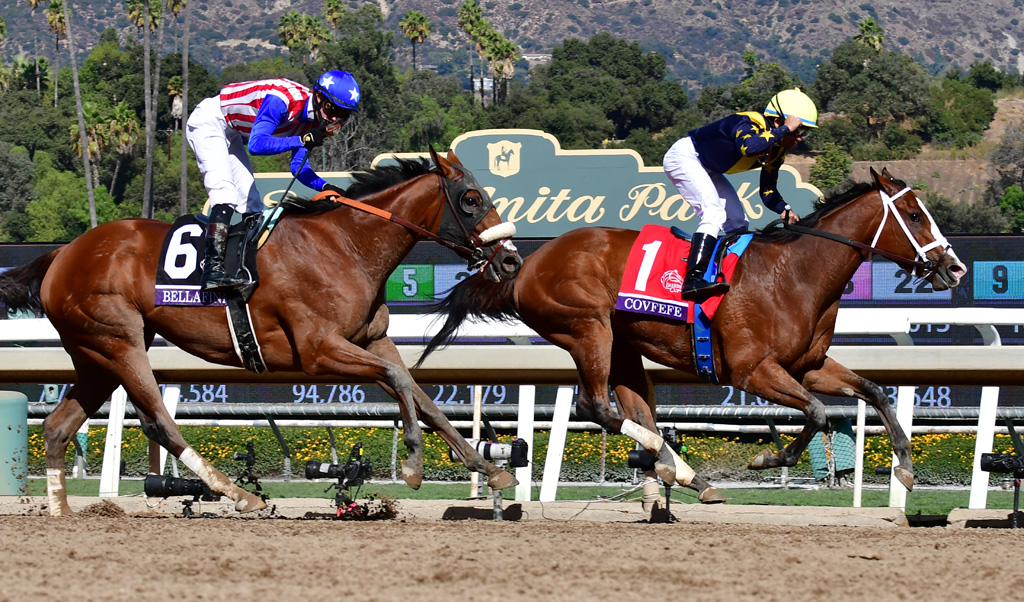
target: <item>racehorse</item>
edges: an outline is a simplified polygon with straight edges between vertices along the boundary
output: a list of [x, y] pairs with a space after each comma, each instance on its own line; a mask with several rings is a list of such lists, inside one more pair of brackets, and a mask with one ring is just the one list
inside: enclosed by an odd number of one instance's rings
[[[417, 386], [387, 332], [389, 315], [385, 300], [385, 281], [420, 238], [431, 238], [456, 251], [489, 279], [513, 278], [523, 262], [510, 239], [515, 226], [501, 221], [484, 189], [450, 151], [447, 160], [431, 149], [434, 170], [426, 160], [405, 160], [357, 174], [346, 195], [361, 199], [363, 211], [338, 207], [320, 214], [286, 214], [257, 255], [257, 270], [262, 278], [248, 305], [267, 370], [337, 377], [337, 382], [374, 382], [399, 402], [409, 456], [402, 464], [402, 477], [415, 489], [422, 483], [422, 437], [417, 416], [437, 431], [470, 470], [487, 474], [489, 486], [500, 489], [518, 484], [511, 474], [486, 461], [458, 434], [424, 391]], [[237, 511], [246, 512], [266, 507], [261, 499], [235, 485], [187, 444], [165, 408], [146, 352], [157, 334], [191, 354], [218, 364], [240, 366], [223, 308], [154, 306], [158, 255], [171, 224], [142, 219], [126, 219], [102, 224], [60, 248], [0, 276], [0, 300], [10, 308], [40, 307], [55, 327], [75, 366], [78, 380], [44, 422], [48, 492], [51, 515], [68, 515], [64, 472], [66, 447], [78, 429], [121, 384], [137, 409], [144, 434], [176, 456], [218, 494], [233, 499]]]
[[[825, 409], [814, 393], [861, 398], [878, 411], [898, 460], [894, 474], [910, 490], [914, 480], [909, 442], [881, 388], [828, 357], [841, 295], [859, 265], [873, 253], [892, 259], [940, 291], [957, 286], [967, 271], [913, 191], [886, 171], [871, 170], [873, 182], [860, 184], [847, 193], [821, 204], [795, 227], [773, 228], [756, 233], [735, 269], [731, 287], [713, 318], [711, 335], [720, 382], [804, 412], [808, 421], [800, 434], [781, 451], [764, 450], [749, 463], [752, 470], [794, 465], [816, 432], [826, 426]], [[674, 481], [702, 492], [700, 501], [720, 501], [660, 437], [646, 400], [650, 392], [640, 356], [681, 371], [697, 374], [690, 325], [640, 314], [615, 311], [617, 294], [636, 231], [602, 228], [579, 228], [552, 239], [529, 256], [516, 279], [493, 284], [475, 276], [461, 282], [434, 308], [447, 317], [419, 360], [448, 341], [468, 316], [521, 320], [552, 343], [568, 351], [576, 364], [581, 385], [576, 413], [612, 431], [629, 435], [658, 458], [657, 472], [668, 484]], [[609, 384], [623, 414], [616, 413], [610, 405]]]

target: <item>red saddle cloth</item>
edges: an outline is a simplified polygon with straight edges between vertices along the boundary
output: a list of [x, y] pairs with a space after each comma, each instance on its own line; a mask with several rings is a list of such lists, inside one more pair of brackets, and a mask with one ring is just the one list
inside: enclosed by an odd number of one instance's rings
[[[644, 226], [632, 247], [625, 269], [616, 304], [618, 310], [652, 315], [692, 323], [694, 314], [693, 303], [679, 299], [686, 271], [690, 242], [674, 235], [669, 228], [654, 224]], [[739, 258], [729, 252], [719, 267], [726, 281], [730, 279]], [[721, 301], [722, 294], [701, 302], [701, 309], [711, 320]]]

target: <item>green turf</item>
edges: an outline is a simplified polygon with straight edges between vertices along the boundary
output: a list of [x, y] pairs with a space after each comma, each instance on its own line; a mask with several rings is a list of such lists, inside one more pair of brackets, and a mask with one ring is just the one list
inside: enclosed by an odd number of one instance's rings
[[[723, 489], [729, 504], [758, 504], [796, 506], [825, 506], [852, 507], [853, 489], [820, 490], [768, 488]], [[404, 499], [465, 499], [469, 496], [470, 488], [468, 483], [424, 483], [419, 490], [414, 490], [403, 484], [371, 483], [362, 487], [358, 494], [360, 498], [370, 495]], [[907, 494], [906, 514], [948, 514], [951, 509], [968, 507], [969, 492], [965, 490], [920, 489]], [[269, 481], [261, 483], [263, 490], [271, 499], [292, 497], [311, 498], [333, 498], [334, 491], [324, 493], [330, 482], [295, 481], [291, 482]], [[558, 487], [557, 500], [584, 500], [618, 496], [623, 493], [623, 486], [577, 486], [567, 485]], [[99, 480], [94, 478], [80, 480], [69, 478], [66, 483], [69, 495], [98, 496]], [[888, 505], [889, 494], [887, 489], [864, 489], [862, 499], [862, 507], [884, 507]], [[990, 491], [988, 495], [988, 509], [1011, 509], [1013, 502], [1012, 491]], [[121, 480], [119, 491], [121, 495], [142, 494], [143, 482], [136, 479]], [[697, 503], [694, 491], [673, 488], [673, 503]], [[31, 477], [28, 481], [28, 494], [33, 495], [45, 495], [45, 479]], [[633, 492], [623, 499], [636, 499], [640, 492]], [[537, 500], [539, 487], [533, 487], [532, 499]], [[506, 496], [510, 499], [514, 496], [509, 491]]]

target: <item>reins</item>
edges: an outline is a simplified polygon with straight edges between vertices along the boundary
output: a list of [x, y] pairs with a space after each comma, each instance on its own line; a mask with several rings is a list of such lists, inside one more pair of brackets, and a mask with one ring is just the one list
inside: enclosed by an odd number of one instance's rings
[[776, 227], [802, 234], [810, 235], [831, 240], [861, 250], [884, 257], [904, 267], [915, 269], [929, 269], [934, 262], [923, 262], [901, 256], [843, 236], [812, 228], [789, 224], [779, 218], [767, 225], [765, 229]]
[[[440, 244], [463, 256], [470, 257], [474, 254], [474, 249], [445, 239], [435, 233], [390, 212], [357, 200], [341, 196], [333, 196], [332, 201], [368, 213], [397, 224], [417, 234]], [[447, 204], [454, 210], [453, 202], [444, 183], [444, 176], [437, 172], [431, 172], [438, 176], [440, 187], [444, 194]], [[456, 220], [462, 228], [466, 241], [475, 244], [475, 236], [468, 233], [460, 220]], [[314, 197], [314, 201], [337, 194], [321, 192]]]
[[[890, 198], [884, 191], [878, 190], [883, 202], [884, 214], [878, 230], [874, 236], [871, 244], [866, 244], [841, 235], [802, 226], [789, 224], [783, 219], [775, 220], [766, 226], [764, 230], [777, 227], [797, 233], [810, 235], [831, 240], [859, 250], [878, 255], [912, 271], [916, 275], [920, 269], [923, 278], [936, 270], [936, 262], [925, 259], [924, 253], [932, 247], [942, 245], [946, 241], [940, 235], [926, 247], [922, 247], [912, 235], [893, 204], [895, 200], [910, 190], [909, 186]], [[914, 247], [920, 259], [910, 259], [875, 247], [887, 218], [890, 214], [890, 207], [891, 212]], [[919, 205], [928, 217], [934, 228], [934, 221], [922, 204]]]

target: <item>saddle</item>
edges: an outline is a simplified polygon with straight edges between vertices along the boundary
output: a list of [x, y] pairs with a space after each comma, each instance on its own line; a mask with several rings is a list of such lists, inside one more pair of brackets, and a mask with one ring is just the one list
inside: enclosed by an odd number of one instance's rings
[[228, 272], [246, 275], [249, 282], [238, 289], [229, 291], [205, 292], [200, 290], [203, 262], [205, 258], [205, 235], [209, 218], [201, 214], [180, 216], [173, 224], [163, 243], [158, 262], [155, 305], [206, 307], [226, 307], [229, 327], [236, 352], [244, 367], [260, 374], [266, 369], [252, 325], [247, 303], [259, 285], [256, 254], [284, 213], [317, 214], [336, 208], [340, 204], [324, 200], [327, 195], [321, 193], [311, 200], [288, 198], [276, 207], [267, 209], [262, 212], [233, 216], [230, 226], [224, 265]]

